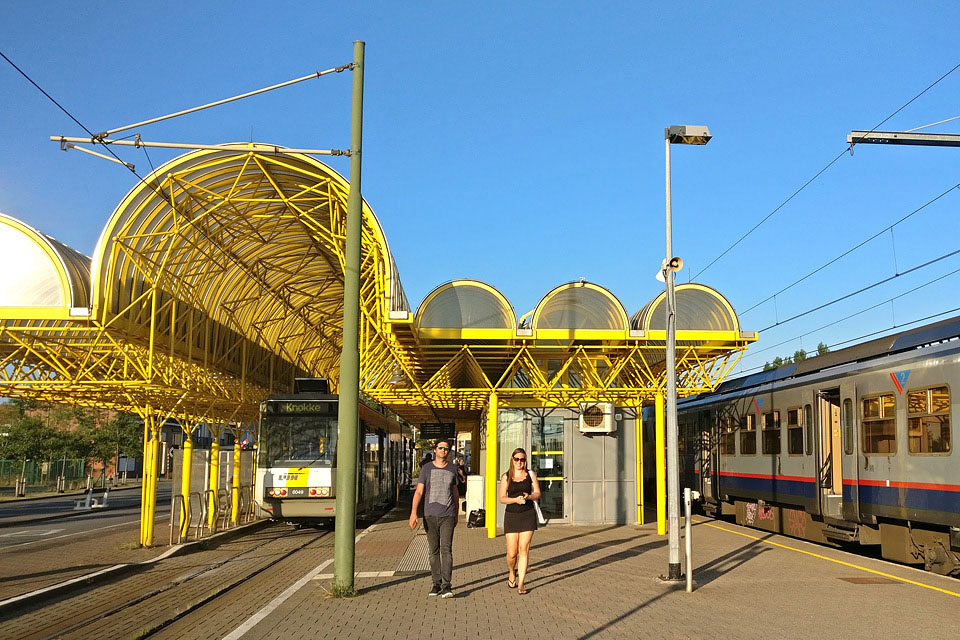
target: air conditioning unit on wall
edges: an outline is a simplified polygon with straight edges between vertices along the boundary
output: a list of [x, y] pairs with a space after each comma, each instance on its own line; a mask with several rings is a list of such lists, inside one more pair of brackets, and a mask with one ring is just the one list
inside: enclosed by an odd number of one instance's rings
[[616, 430], [615, 415], [615, 407], [613, 403], [580, 403], [579, 429], [581, 433], [612, 433]]

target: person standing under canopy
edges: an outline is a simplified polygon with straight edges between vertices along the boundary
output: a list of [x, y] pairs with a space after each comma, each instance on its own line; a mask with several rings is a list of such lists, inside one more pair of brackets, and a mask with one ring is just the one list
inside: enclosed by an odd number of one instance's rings
[[416, 489], [412, 502], [409, 522], [411, 529], [416, 529], [418, 522], [417, 510], [421, 500], [424, 500], [423, 520], [428, 541], [432, 580], [432, 586], [428, 596], [452, 597], [452, 575], [453, 563], [452, 544], [454, 529], [457, 523], [459, 501], [457, 465], [448, 461], [452, 443], [448, 440], [442, 438], [436, 441], [434, 459], [421, 467]]

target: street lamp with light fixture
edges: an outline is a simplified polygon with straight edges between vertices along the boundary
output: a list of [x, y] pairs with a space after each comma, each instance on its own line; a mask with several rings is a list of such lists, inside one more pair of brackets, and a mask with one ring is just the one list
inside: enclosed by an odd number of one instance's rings
[[676, 320], [675, 275], [682, 267], [682, 259], [673, 255], [672, 239], [671, 180], [671, 144], [705, 145], [712, 138], [707, 126], [677, 125], [665, 129], [666, 186], [666, 256], [663, 265], [666, 295], [666, 430], [667, 452], [668, 540], [669, 548], [667, 581], [681, 581], [679, 503], [679, 476], [676, 377], [675, 351], [676, 347]]

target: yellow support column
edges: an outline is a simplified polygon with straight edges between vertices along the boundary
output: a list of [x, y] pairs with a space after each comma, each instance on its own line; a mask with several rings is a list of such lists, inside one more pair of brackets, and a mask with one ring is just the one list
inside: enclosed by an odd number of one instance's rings
[[240, 432], [238, 428], [235, 438], [233, 456], [233, 462], [231, 502], [231, 522], [237, 525], [239, 517], [239, 495], [241, 483], [240, 481], [241, 459], [242, 451], [240, 441]]
[[150, 435], [151, 431], [149, 423], [150, 419], [150, 411], [149, 406], [142, 416], [144, 421], [143, 444], [143, 456], [141, 484], [140, 537], [140, 542], [141, 546], [149, 546], [146, 542], [146, 538], [148, 503], [148, 496], [149, 492], [146, 472], [150, 455]]
[[665, 432], [664, 399], [663, 393], [657, 393], [655, 398], [656, 430], [655, 442], [656, 450], [656, 473], [657, 495], [657, 535], [663, 535], [667, 534], [666, 521], [666, 480], [665, 457]]
[[184, 438], [182, 451], [181, 488], [182, 503], [183, 507], [181, 511], [182, 516], [179, 529], [182, 538], [186, 538], [188, 533], [190, 518], [190, 493], [192, 478], [192, 463], [193, 449], [192, 434], [193, 430], [192, 425], [189, 429], [184, 431]]
[[637, 524], [641, 525], [645, 523], [644, 492], [643, 463], [642, 419], [642, 401], [638, 400], [636, 406], [635, 431], [636, 473], [637, 515]]
[[209, 489], [212, 492], [209, 497], [208, 512], [208, 526], [213, 530], [217, 517], [217, 503], [219, 487], [219, 464], [220, 452], [219, 439], [220, 429], [216, 430], [211, 446], [210, 453]]
[[491, 393], [489, 399], [486, 424], [485, 505], [485, 518], [488, 538], [496, 538], [497, 491], [498, 441], [498, 399], [496, 393]]
[[146, 547], [153, 546], [155, 512], [159, 446], [159, 428], [156, 421], [156, 416], [149, 411], [144, 415], [145, 427], [145, 438], [141, 511], [141, 545]]

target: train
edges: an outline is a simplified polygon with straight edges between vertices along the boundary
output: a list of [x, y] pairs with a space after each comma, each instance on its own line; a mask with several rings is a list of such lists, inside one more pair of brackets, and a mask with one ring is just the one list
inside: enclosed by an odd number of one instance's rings
[[699, 492], [702, 509], [711, 516], [732, 516], [740, 524], [825, 544], [879, 546], [881, 557], [944, 575], [960, 576], [960, 459], [952, 447], [952, 416], [958, 405], [954, 389], [960, 390], [960, 317], [955, 317], [765, 371], [726, 381], [715, 391], [678, 401], [678, 421], [681, 485]]
[[[271, 396], [261, 403], [256, 456], [255, 503], [258, 516], [301, 524], [331, 522], [336, 518], [336, 499], [339, 396], [326, 392], [325, 382], [298, 385], [294, 394]], [[361, 397], [359, 411], [357, 500], [356, 511], [358, 517], [364, 517], [395, 503], [402, 488], [410, 486], [414, 465], [414, 445], [410, 425], [385, 408]]]

